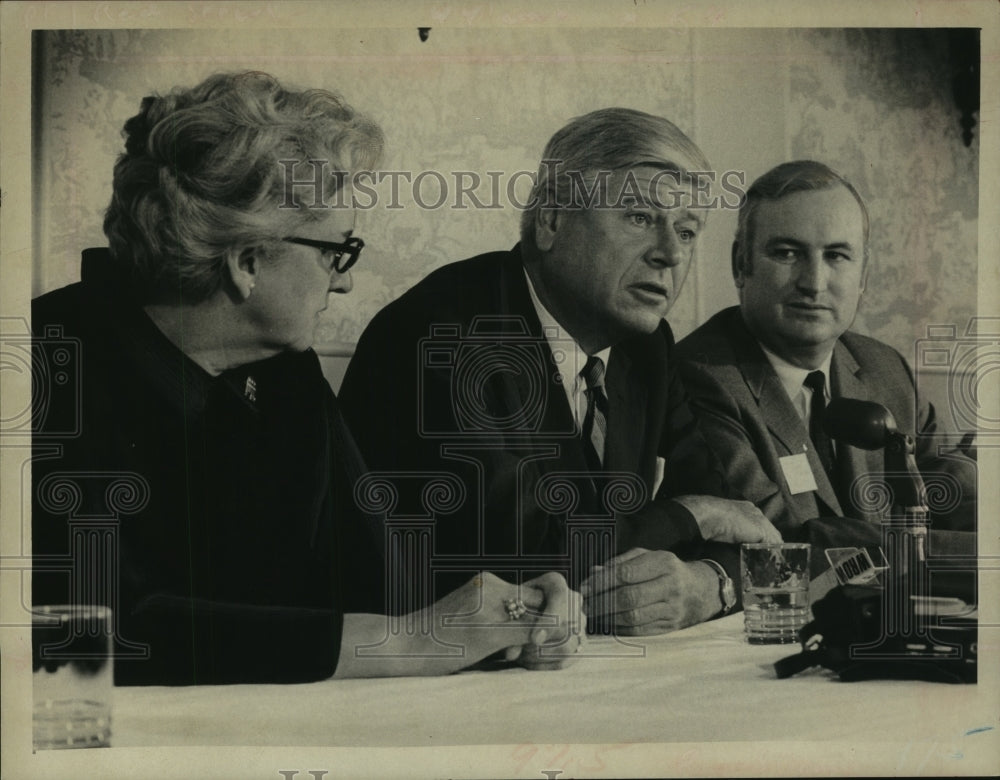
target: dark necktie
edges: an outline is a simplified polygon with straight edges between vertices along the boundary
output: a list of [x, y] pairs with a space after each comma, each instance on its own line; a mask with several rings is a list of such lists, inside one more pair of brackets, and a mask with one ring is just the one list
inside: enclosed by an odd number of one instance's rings
[[600, 471], [603, 466], [606, 432], [607, 432], [608, 400], [604, 387], [605, 368], [602, 359], [590, 355], [581, 374], [586, 384], [587, 408], [582, 427], [582, 437], [588, 464], [591, 470]]
[[831, 441], [823, 429], [823, 423], [826, 405], [825, 396], [825, 376], [823, 371], [817, 370], [807, 374], [804, 385], [812, 390], [810, 406], [809, 434], [817, 454], [829, 478], [836, 489], [835, 457]]

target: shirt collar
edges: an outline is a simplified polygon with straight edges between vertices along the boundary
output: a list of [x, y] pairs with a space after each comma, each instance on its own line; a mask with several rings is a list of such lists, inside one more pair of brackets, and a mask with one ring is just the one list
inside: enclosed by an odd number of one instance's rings
[[761, 348], [778, 377], [786, 393], [802, 414], [802, 409], [799, 400], [802, 396], [802, 390], [806, 378], [813, 370], [822, 370], [825, 376], [826, 396], [830, 398], [830, 368], [832, 360], [832, 350], [816, 369], [805, 369], [787, 362], [758, 341]]
[[[572, 336], [555, 318], [543, 304], [538, 296], [527, 270], [522, 268], [527, 283], [529, 294], [544, 333], [557, 362], [561, 367], [566, 364], [559, 361], [560, 355], [564, 355], [570, 362], [568, 366], [577, 382], [582, 381], [580, 375], [589, 357]], [[611, 346], [594, 354], [604, 363], [606, 373], [610, 357]], [[570, 371], [562, 369], [564, 376], [570, 373]], [[566, 355], [567, 351], [571, 350], [572, 354]]]

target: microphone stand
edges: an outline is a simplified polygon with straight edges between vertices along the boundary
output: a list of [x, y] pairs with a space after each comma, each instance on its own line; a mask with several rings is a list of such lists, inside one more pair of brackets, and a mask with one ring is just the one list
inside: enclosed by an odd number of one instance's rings
[[884, 452], [885, 474], [893, 499], [889, 517], [883, 523], [883, 536], [890, 567], [883, 606], [884, 631], [889, 636], [926, 637], [927, 623], [915, 607], [918, 602], [930, 595], [927, 561], [927, 547], [929, 516], [924, 483], [915, 462], [913, 437], [897, 430], [891, 414], [886, 411], [888, 417], [885, 434]]
[[827, 408], [824, 424], [829, 437], [866, 450], [883, 449], [884, 469], [882, 476], [891, 496], [889, 515], [882, 520], [882, 538], [889, 569], [883, 585], [881, 640], [875, 644], [853, 647], [852, 655], [872, 657], [889, 646], [898, 648], [900, 639], [926, 637], [927, 623], [915, 608], [915, 602], [930, 594], [927, 561], [927, 545], [929, 518], [925, 485], [915, 462], [913, 437], [898, 430], [893, 414], [882, 405], [872, 402], [841, 398], [832, 400]]
[[919, 679], [953, 682], [975, 682], [977, 678], [977, 631], [975, 622], [934, 624], [934, 605], [929, 597], [928, 536], [929, 514], [925, 485], [914, 460], [914, 438], [898, 431], [891, 413], [878, 403], [842, 398], [832, 400], [825, 410], [824, 429], [832, 439], [866, 450], [884, 450], [884, 472], [874, 475], [891, 494], [888, 516], [882, 519], [882, 538], [890, 569], [880, 586], [843, 585], [813, 604], [814, 621], [802, 629], [803, 652], [774, 664], [778, 677], [787, 677], [811, 666], [821, 665], [836, 671], [842, 680], [885, 679]]

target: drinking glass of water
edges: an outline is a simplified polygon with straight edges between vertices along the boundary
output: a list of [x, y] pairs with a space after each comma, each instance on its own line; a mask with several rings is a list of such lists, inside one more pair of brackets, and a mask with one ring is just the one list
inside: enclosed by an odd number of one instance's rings
[[802, 543], [748, 543], [741, 546], [741, 574], [745, 630], [750, 644], [782, 644], [799, 642], [798, 630], [809, 621], [809, 604], [810, 545]]
[[35, 606], [32, 611], [33, 689], [33, 742], [35, 750], [43, 749], [105, 747], [110, 746], [111, 728], [111, 699], [113, 687], [112, 658], [112, 612], [107, 607], [86, 605]]

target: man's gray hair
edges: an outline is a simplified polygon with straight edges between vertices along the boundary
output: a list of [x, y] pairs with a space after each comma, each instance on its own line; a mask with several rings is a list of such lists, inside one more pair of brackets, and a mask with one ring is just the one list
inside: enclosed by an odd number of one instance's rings
[[573, 120], [553, 135], [545, 149], [528, 205], [521, 218], [521, 239], [526, 244], [534, 244], [536, 215], [542, 208], [573, 203], [582, 183], [593, 178], [598, 172], [622, 170], [645, 164], [682, 173], [710, 170], [710, 164], [698, 146], [676, 126], [665, 118], [626, 108], [606, 108], [591, 112]]

